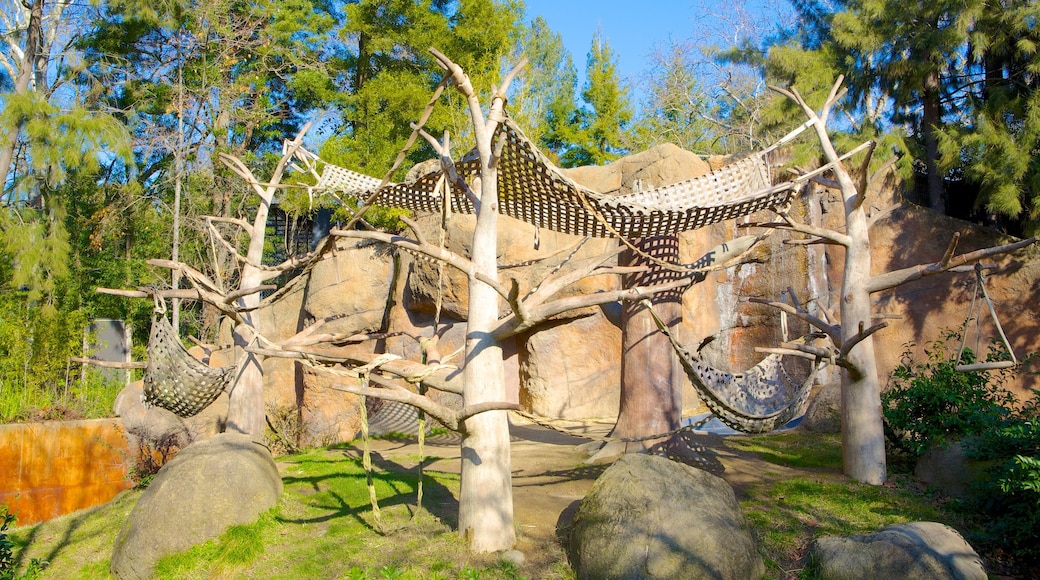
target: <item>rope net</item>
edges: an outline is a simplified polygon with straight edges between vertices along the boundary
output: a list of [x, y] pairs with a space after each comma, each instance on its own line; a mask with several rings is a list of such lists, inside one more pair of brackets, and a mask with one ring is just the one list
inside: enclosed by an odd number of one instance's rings
[[[805, 381], [799, 384], [790, 377], [782, 363], [782, 355], [772, 354], [744, 373], [736, 374], [718, 370], [704, 363], [699, 356], [690, 352], [679, 342], [660, 318], [648, 307], [651, 315], [659, 329], [669, 340], [681, 363], [702, 401], [717, 418], [731, 428], [748, 433], [763, 433], [772, 431], [784, 425], [799, 415], [807, 402], [818, 371], [824, 363], [818, 359], [813, 363]], [[797, 340], [808, 343], [815, 335], [810, 335]]]
[[216, 368], [208, 366], [194, 357], [184, 348], [164, 314], [153, 317], [148, 347], [148, 361], [143, 380], [145, 403], [162, 407], [181, 417], [192, 417], [211, 404], [227, 387], [234, 378], [236, 367], [232, 366]]
[[[498, 164], [499, 172], [498, 191], [500, 212], [539, 227], [580, 236], [638, 238], [674, 234], [707, 226], [722, 221], [745, 216], [760, 210], [787, 204], [797, 182], [772, 185], [765, 151], [754, 153], [710, 173], [663, 187], [611, 196], [588, 189], [568, 178], [544, 156], [510, 120], [498, 124], [495, 140], [504, 144]], [[379, 180], [330, 164], [325, 164], [315, 190], [327, 190], [367, 199], [375, 194], [375, 204], [426, 212], [442, 212], [442, 197], [437, 188], [444, 172], [436, 171], [405, 184], [389, 184], [377, 190]], [[458, 185], [452, 183], [448, 197], [451, 212], [474, 214], [473, 203]], [[471, 153], [455, 164], [459, 175], [468, 181], [479, 174], [479, 161]]]

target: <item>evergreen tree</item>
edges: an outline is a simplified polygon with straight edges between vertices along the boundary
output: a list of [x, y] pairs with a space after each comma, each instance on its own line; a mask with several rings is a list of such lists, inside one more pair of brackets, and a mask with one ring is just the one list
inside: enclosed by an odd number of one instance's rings
[[564, 46], [561, 35], [549, 29], [548, 25], [542, 17], [536, 17], [524, 31], [518, 48], [528, 59], [528, 64], [511, 86], [510, 113], [523, 129], [528, 138], [558, 160], [560, 153], [567, 147], [564, 138], [566, 125], [575, 116], [577, 75], [571, 56]]
[[979, 186], [980, 192], [974, 204], [990, 213], [1024, 220], [1026, 233], [1035, 232], [1040, 218], [1040, 58], [1036, 55], [1040, 42], [1040, 4], [1023, 0], [1008, 0], [996, 6], [991, 1], [975, 21], [969, 33], [965, 57], [968, 63], [968, 75], [961, 80], [955, 110], [962, 112], [943, 127], [939, 135], [942, 168], [948, 171], [961, 172], [967, 180]]
[[[491, 89], [491, 79], [497, 78], [502, 59], [508, 53], [520, 20], [520, 9], [517, 3], [492, 0], [462, 0], [451, 2], [444, 0], [358, 0], [347, 5], [336, 54], [339, 95], [337, 106], [340, 117], [321, 150], [321, 156], [328, 161], [380, 178], [389, 168], [411, 132], [410, 124], [418, 119], [435, 85], [446, 74], [436, 64], [428, 49], [436, 47], [465, 69], [479, 92], [486, 93]], [[466, 145], [471, 125], [454, 91], [446, 91], [426, 128], [433, 135], [449, 129], [453, 143]], [[410, 159], [417, 162], [434, 156], [423, 143], [412, 151]]]
[[569, 125], [562, 132], [565, 141], [573, 144], [562, 154], [562, 166], [575, 167], [585, 165], [599, 165], [613, 160], [624, 154], [624, 134], [633, 118], [634, 112], [628, 97], [628, 87], [622, 83], [617, 74], [616, 56], [606, 40], [602, 38], [602, 31], [597, 31], [593, 38], [586, 69], [586, 82], [582, 92], [583, 103]]

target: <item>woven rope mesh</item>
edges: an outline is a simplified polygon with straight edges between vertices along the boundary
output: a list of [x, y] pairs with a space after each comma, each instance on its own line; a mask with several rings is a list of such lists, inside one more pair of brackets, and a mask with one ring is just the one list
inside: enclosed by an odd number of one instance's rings
[[[499, 208], [501, 213], [540, 227], [580, 236], [609, 237], [616, 235], [633, 238], [673, 234], [699, 228], [786, 203], [792, 194], [791, 187], [783, 185], [773, 187], [770, 182], [767, 162], [762, 154], [750, 155], [706, 175], [656, 189], [613, 196], [604, 195], [582, 187], [565, 177], [534, 147], [517, 127], [508, 120], [498, 126], [497, 139], [505, 139], [499, 166]], [[390, 184], [380, 189], [375, 204], [428, 212], [440, 212], [441, 200], [435, 189], [442, 172], [434, 172], [407, 184]], [[368, 198], [370, 193], [358, 194], [359, 174], [333, 165], [325, 165], [318, 187]], [[474, 207], [463, 191], [453, 185], [450, 198], [451, 211], [461, 213], [474, 213]], [[468, 180], [479, 173], [479, 162], [469, 156], [456, 164], [458, 173]]]
[[209, 367], [189, 354], [176, 336], [168, 320], [163, 316], [157, 316], [153, 318], [148, 348], [148, 361], [144, 377], [144, 394], [146, 403], [164, 408], [181, 417], [193, 416], [209, 406], [226, 388], [234, 376], [235, 366], [217, 368]]
[[796, 417], [805, 405], [815, 379], [816, 365], [802, 384], [794, 384], [784, 369], [781, 355], [772, 354], [743, 374], [737, 375], [720, 371], [703, 363], [679, 344], [669, 332], [665, 332], [679, 356], [683, 366], [704, 403], [717, 418], [731, 428], [748, 433], [762, 433], [771, 431], [784, 425]]

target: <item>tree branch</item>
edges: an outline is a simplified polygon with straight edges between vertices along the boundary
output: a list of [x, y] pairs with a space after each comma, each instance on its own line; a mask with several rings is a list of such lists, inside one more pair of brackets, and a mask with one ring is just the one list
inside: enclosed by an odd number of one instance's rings
[[405, 238], [401, 236], [375, 231], [367, 231], [332, 229], [329, 235], [355, 239], [374, 240], [395, 246], [445, 263], [454, 267], [468, 276], [473, 276], [492, 287], [503, 299], [508, 299], [508, 290], [496, 280], [475, 271], [474, 267], [471, 261], [455, 253], [431, 244]]
[[835, 345], [841, 344], [841, 335], [840, 326], [831, 324], [826, 321], [807, 312], [784, 302], [775, 301], [754, 297], [752, 297], [747, 300], [753, 303], [766, 305], [777, 309], [787, 314], [795, 317], [819, 329], [827, 335]]
[[[921, 264], [873, 276], [868, 282], [867, 287], [869, 294], [890, 289], [915, 280], [949, 271], [957, 267], [989, 257], [1009, 253], [1036, 243], [1040, 238], [1033, 237], [1013, 243], [978, 250], [950, 258], [945, 255], [942, 261], [928, 264]], [[956, 237], [951, 246], [956, 242]], [[947, 254], [951, 253], [948, 248]]]

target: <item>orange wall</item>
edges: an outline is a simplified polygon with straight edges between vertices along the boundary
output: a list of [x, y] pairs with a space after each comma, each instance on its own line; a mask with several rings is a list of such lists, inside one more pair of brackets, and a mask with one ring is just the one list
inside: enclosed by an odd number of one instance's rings
[[132, 485], [126, 475], [130, 457], [128, 444], [121, 423], [114, 419], [0, 425], [0, 504], [6, 505], [17, 518], [17, 525], [25, 525], [47, 520], [81, 509], [104, 503]]

